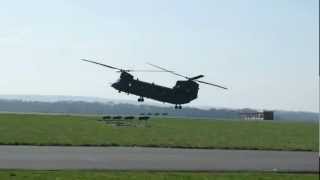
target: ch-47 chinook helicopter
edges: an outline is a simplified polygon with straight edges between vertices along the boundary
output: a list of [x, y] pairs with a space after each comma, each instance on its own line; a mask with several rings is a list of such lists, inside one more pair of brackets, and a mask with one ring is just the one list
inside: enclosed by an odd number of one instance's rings
[[[204, 75], [199, 75], [194, 77], [190, 77], [184, 76], [156, 65], [148, 63], [150, 65], [161, 70], [162, 71], [138, 70], [123, 69], [93, 61], [85, 59], [81, 59], [81, 60], [99, 65], [116, 70], [121, 73], [119, 80], [111, 85], [114, 89], [118, 90], [119, 93], [122, 92], [139, 96], [138, 102], [143, 102], [144, 98], [148, 98], [165, 103], [175, 104], [175, 109], [182, 109], [182, 104], [186, 104], [196, 99], [198, 95], [199, 85], [198, 83], [202, 83], [224, 89], [228, 88], [219, 85], [198, 80], [199, 79], [204, 77]], [[179, 80], [173, 88], [166, 87], [147, 82], [142, 81], [135, 79], [133, 75], [128, 72], [167, 72], [184, 78], [187, 80]]]

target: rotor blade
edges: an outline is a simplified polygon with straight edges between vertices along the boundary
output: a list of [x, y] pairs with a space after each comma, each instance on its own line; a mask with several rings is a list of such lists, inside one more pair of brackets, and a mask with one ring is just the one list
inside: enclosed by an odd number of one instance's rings
[[204, 75], [200, 75], [193, 77], [189, 78], [189, 80], [196, 80], [204, 77]]
[[129, 70], [124, 70], [122, 71], [129, 72], [169, 72], [167, 71], [153, 70], [139, 70], [127, 69]]
[[204, 83], [205, 84], [210, 85], [221, 88], [227, 90], [228, 88], [215, 84], [202, 81], [198, 80], [194, 80], [200, 83]]
[[99, 65], [113, 69], [119, 70], [120, 71], [124, 71], [122, 69], [107, 65], [97, 62], [85, 59], [82, 59], [80, 60], [88, 62]]
[[165, 71], [173, 74], [178, 76], [183, 77], [187, 79], [188, 79], [190, 78], [176, 73], [173, 71], [171, 71], [167, 69], [161, 67], [150, 63], [146, 63], [152, 66]]

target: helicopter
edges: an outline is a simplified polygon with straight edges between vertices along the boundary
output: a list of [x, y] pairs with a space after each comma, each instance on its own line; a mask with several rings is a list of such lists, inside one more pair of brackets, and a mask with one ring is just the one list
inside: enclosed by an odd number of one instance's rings
[[[112, 69], [116, 70], [120, 73], [120, 79], [116, 82], [110, 85], [120, 93], [123, 92], [134, 95], [139, 96], [138, 102], [144, 102], [144, 98], [152, 99], [160, 102], [173, 104], [176, 109], [182, 109], [182, 104], [187, 104], [194, 100], [198, 97], [199, 83], [205, 84], [217, 87], [222, 89], [227, 90], [227, 88], [216, 84], [210, 83], [203, 81], [198, 80], [204, 77], [204, 75], [200, 75], [193, 77], [187, 77], [154, 64], [146, 63], [160, 70], [157, 71], [153, 70], [141, 70], [123, 69], [86, 59], [81, 59], [81, 60], [98, 65]], [[135, 79], [131, 72], [165, 72], [173, 74], [177, 76], [185, 78], [187, 80], [178, 80], [173, 88], [159, 85], [152, 83], [141, 81], [139, 79]]]

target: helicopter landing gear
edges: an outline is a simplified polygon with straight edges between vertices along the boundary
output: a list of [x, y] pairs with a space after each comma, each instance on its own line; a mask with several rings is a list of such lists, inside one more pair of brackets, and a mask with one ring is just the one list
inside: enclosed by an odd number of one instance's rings
[[180, 105], [175, 105], [175, 109], [182, 109], [182, 106]]
[[138, 98], [138, 102], [144, 102], [144, 98], [143, 97], [139, 97], [141, 98]]

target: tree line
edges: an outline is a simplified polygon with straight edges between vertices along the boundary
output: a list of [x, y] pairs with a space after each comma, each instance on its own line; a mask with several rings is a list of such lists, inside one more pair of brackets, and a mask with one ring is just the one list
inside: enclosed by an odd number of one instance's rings
[[[34, 112], [37, 113], [55, 113], [78, 114], [122, 115], [129, 115], [152, 114], [166, 114], [170, 116], [191, 117], [206, 117], [211, 118], [234, 119], [240, 119], [240, 112], [258, 112], [253, 109], [220, 109], [216, 108], [206, 109], [202, 109], [189, 107], [185, 107], [181, 110], [176, 110], [171, 107], [166, 107], [147, 105], [137, 105], [126, 103], [115, 103], [111, 102], [104, 103], [96, 102], [74, 101], [43, 102], [35, 101], [9, 100], [0, 100], [0, 111], [5, 112], [23, 112], [30, 113]], [[302, 112], [280, 111], [275, 111], [275, 120], [306, 120], [317, 121], [319, 117], [319, 113]]]

